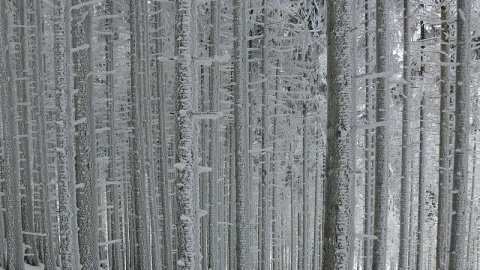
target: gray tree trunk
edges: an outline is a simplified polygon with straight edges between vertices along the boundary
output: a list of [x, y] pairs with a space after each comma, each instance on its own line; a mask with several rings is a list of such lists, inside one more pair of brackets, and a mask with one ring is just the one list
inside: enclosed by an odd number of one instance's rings
[[71, 77], [70, 69], [71, 59], [70, 55], [71, 51], [70, 30], [70, 0], [54, 0], [54, 48], [55, 52], [54, 57], [55, 82], [56, 104], [57, 116], [56, 120], [57, 146], [58, 188], [59, 206], [60, 238], [60, 254], [62, 266], [62, 270], [73, 269], [79, 269], [79, 254], [78, 243], [76, 215], [77, 216], [76, 206], [74, 160], [74, 127], [73, 123]]
[[8, 39], [11, 34], [10, 9], [7, 9], [7, 1], [0, 1], [0, 14], [1, 26], [0, 47], [4, 48], [0, 54], [0, 78], [1, 94], [0, 98], [2, 105], [2, 118], [3, 136], [2, 140], [3, 144], [4, 165], [5, 189], [5, 198], [6, 220], [5, 224], [7, 245], [6, 250], [6, 270], [20, 270], [24, 269], [23, 257], [24, 249], [22, 238], [22, 229], [20, 191], [19, 137], [17, 122], [18, 117], [17, 106], [17, 99], [15, 85], [14, 67], [11, 62], [12, 50], [13, 49]]
[[411, 179], [410, 164], [411, 155], [410, 154], [410, 116], [411, 82], [410, 37], [410, 0], [404, 0], [403, 25], [404, 30], [403, 39], [403, 79], [404, 81], [403, 88], [402, 130], [401, 180], [400, 205], [400, 228], [399, 267], [400, 270], [404, 270], [408, 268], [409, 240], [409, 221], [410, 195], [410, 183]]
[[234, 36], [233, 53], [233, 83], [234, 105], [234, 126], [235, 140], [234, 144], [235, 162], [235, 214], [236, 220], [235, 224], [236, 228], [236, 270], [247, 270], [249, 263], [249, 249], [248, 242], [249, 234], [248, 230], [247, 201], [247, 157], [248, 153], [246, 136], [248, 119], [245, 118], [247, 107], [246, 97], [248, 96], [247, 81], [248, 72], [247, 71], [247, 57], [246, 6], [247, 4], [245, 0], [233, 0], [233, 32]]
[[378, 238], [374, 241], [373, 254], [373, 269], [386, 269], [387, 265], [386, 256], [387, 244], [388, 194], [388, 154], [389, 134], [388, 129], [389, 91], [388, 82], [386, 73], [389, 68], [389, 57], [388, 42], [389, 38], [388, 31], [388, 25], [389, 1], [385, 0], [378, 0], [376, 4], [376, 72], [380, 76], [376, 81], [376, 139], [375, 162], [375, 198], [374, 235]]
[[327, 24], [328, 54], [327, 62], [329, 67], [327, 73], [328, 97], [327, 104], [328, 108], [327, 117], [327, 155], [325, 173], [327, 180], [325, 186], [325, 207], [323, 255], [323, 269], [352, 269], [353, 265], [354, 235], [354, 211], [352, 207], [354, 203], [354, 181], [352, 155], [354, 149], [354, 142], [352, 116], [354, 110], [352, 97], [354, 93], [352, 75], [352, 21], [352, 3], [345, 0], [328, 0], [327, 5]]
[[89, 270], [97, 270], [99, 266], [99, 251], [98, 214], [97, 207], [98, 199], [97, 188], [95, 123], [93, 101], [94, 95], [92, 67], [92, 44], [91, 40], [92, 20], [92, 7], [89, 5], [83, 5], [78, 8], [74, 6], [83, 4], [83, 0], [72, 0], [72, 20], [71, 24], [72, 34], [72, 54], [74, 78], [75, 99], [75, 154], [75, 178], [79, 186], [76, 190], [78, 213], [77, 211], [78, 233], [78, 238], [80, 254], [80, 262], [82, 269]]
[[455, 124], [454, 160], [453, 177], [452, 214], [451, 244], [449, 266], [450, 269], [465, 269], [466, 257], [466, 247], [465, 243], [467, 234], [466, 227], [467, 222], [468, 194], [468, 166], [469, 144], [470, 98], [469, 93], [470, 84], [471, 50], [470, 22], [472, 5], [471, 0], [457, 0], [457, 46], [456, 59], [457, 67], [456, 71], [455, 114], [456, 119]]
[[191, 49], [192, 41], [191, 32], [196, 22], [192, 21], [191, 8], [192, 3], [191, 0], [176, 0], [175, 55], [175, 79], [176, 87], [175, 92], [176, 114], [176, 154], [174, 166], [177, 172], [176, 184], [177, 192], [177, 207], [176, 211], [177, 235], [177, 254], [176, 269], [187, 269], [191, 270], [195, 269], [196, 265], [197, 248], [196, 229], [197, 218], [195, 200], [196, 196], [194, 193], [199, 190], [195, 186], [194, 157], [193, 110], [193, 99], [192, 101], [193, 90], [192, 86], [193, 62]]
[[451, 188], [449, 175], [450, 159], [449, 154], [451, 121], [450, 120], [450, 101], [451, 97], [450, 88], [450, 68], [448, 65], [450, 62], [450, 46], [448, 38], [448, 23], [449, 5], [446, 0], [440, 2], [441, 11], [440, 18], [442, 22], [441, 24], [440, 51], [440, 61], [441, 65], [440, 70], [440, 126], [439, 161], [438, 203], [437, 237], [436, 256], [436, 265], [437, 269], [442, 270], [448, 269], [448, 254], [450, 238], [450, 224], [451, 220], [450, 209], [451, 202], [450, 193]]

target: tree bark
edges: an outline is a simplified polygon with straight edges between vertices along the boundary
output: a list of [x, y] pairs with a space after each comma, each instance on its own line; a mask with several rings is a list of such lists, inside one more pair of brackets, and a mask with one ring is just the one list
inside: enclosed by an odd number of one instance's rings
[[353, 265], [354, 235], [354, 206], [354, 181], [352, 155], [354, 149], [354, 143], [352, 115], [354, 111], [353, 102], [353, 96], [354, 92], [352, 74], [352, 42], [353, 34], [351, 20], [353, 11], [351, 2], [344, 0], [328, 0], [327, 5], [327, 27], [328, 51], [327, 62], [329, 67], [327, 73], [328, 96], [327, 103], [328, 108], [327, 117], [327, 155], [325, 173], [327, 180], [325, 186], [325, 207], [323, 257], [323, 269], [351, 269]]
[[452, 220], [450, 257], [449, 264], [449, 269], [465, 269], [466, 249], [465, 241], [467, 235], [466, 226], [467, 222], [468, 194], [468, 166], [469, 144], [470, 99], [469, 92], [470, 84], [471, 50], [470, 21], [472, 4], [471, 0], [457, 0], [457, 44], [456, 61], [457, 65], [456, 74], [455, 107], [455, 131], [453, 181], [452, 210], [453, 215]]

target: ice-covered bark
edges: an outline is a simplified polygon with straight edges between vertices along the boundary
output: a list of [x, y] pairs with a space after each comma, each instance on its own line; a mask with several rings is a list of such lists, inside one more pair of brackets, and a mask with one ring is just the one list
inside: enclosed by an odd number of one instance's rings
[[[370, 128], [366, 128], [364, 140], [365, 146], [365, 169], [364, 214], [364, 235], [373, 235], [373, 223], [374, 213], [373, 209], [374, 205], [374, 161], [375, 129]], [[365, 43], [365, 74], [371, 74], [374, 70], [370, 62], [373, 60], [374, 52], [372, 48], [374, 34], [371, 33], [372, 27], [372, 23], [369, 21], [373, 18], [371, 10], [371, 0], [365, 0]], [[375, 121], [375, 109], [374, 86], [371, 79], [367, 79], [365, 82], [365, 104], [366, 112], [365, 112], [367, 124], [370, 125]], [[363, 269], [370, 270], [372, 266], [373, 248], [373, 241], [371, 237], [365, 237], [363, 249], [364, 253]]]
[[0, 34], [0, 48], [4, 48], [0, 51], [0, 90], [1, 110], [3, 133], [2, 143], [4, 159], [3, 163], [4, 167], [5, 187], [4, 191], [5, 195], [5, 199], [6, 220], [5, 224], [6, 240], [7, 244], [6, 249], [6, 270], [19, 270], [24, 269], [23, 257], [24, 253], [24, 248], [22, 239], [22, 229], [20, 191], [19, 137], [18, 127], [16, 122], [18, 118], [16, 89], [15, 87], [14, 66], [11, 60], [12, 54], [12, 49], [9, 39], [11, 29], [10, 14], [11, 10], [6, 1], [0, 1], [0, 21], [1, 25]]
[[177, 174], [176, 180], [177, 196], [177, 213], [176, 217], [177, 231], [177, 254], [176, 269], [195, 269], [197, 252], [197, 242], [195, 228], [197, 221], [195, 199], [196, 195], [194, 193], [198, 190], [195, 186], [195, 178], [193, 156], [194, 142], [193, 125], [192, 74], [193, 62], [191, 48], [192, 43], [191, 36], [192, 27], [195, 27], [195, 22], [191, 20], [191, 0], [176, 0], [176, 7], [175, 50], [175, 81], [176, 85], [175, 92], [176, 142], [176, 154], [174, 167]]
[[[31, 76], [32, 71], [30, 66], [31, 58], [30, 48], [31, 43], [30, 32], [28, 31], [30, 24], [28, 17], [29, 8], [24, 0], [14, 0], [15, 14], [15, 25], [21, 27], [15, 27], [15, 35], [19, 44], [17, 52], [16, 77], [21, 79], [16, 80], [16, 84], [19, 102], [18, 103], [18, 110], [20, 121], [18, 122], [20, 149], [21, 156], [20, 163], [20, 174], [22, 185], [25, 190], [22, 206], [22, 220], [23, 232], [35, 232], [34, 221], [33, 168], [33, 159], [32, 130], [31, 126], [32, 122], [31, 107], [30, 108], [31, 100]], [[26, 258], [26, 262], [32, 265], [38, 265], [39, 261], [35, 236], [26, 234], [23, 238], [26, 245], [28, 245]]]
[[401, 164], [401, 176], [400, 207], [400, 230], [399, 265], [399, 269], [403, 270], [408, 268], [409, 240], [409, 217], [410, 197], [409, 199], [411, 177], [410, 168], [410, 161], [411, 157], [410, 152], [410, 109], [411, 83], [410, 44], [410, 0], [404, 0], [403, 23], [403, 27], [404, 31], [403, 36], [403, 91], [402, 126], [402, 141]]
[[451, 111], [450, 100], [452, 96], [450, 89], [450, 68], [448, 64], [450, 61], [450, 46], [448, 38], [448, 24], [449, 4], [446, 0], [442, 0], [440, 4], [441, 11], [440, 16], [441, 21], [440, 54], [440, 122], [439, 163], [438, 198], [437, 240], [436, 251], [436, 265], [437, 269], [442, 270], [448, 269], [448, 252], [450, 237], [450, 231], [451, 213], [450, 215], [451, 197], [450, 193], [451, 188], [450, 175], [449, 171], [451, 159], [449, 153], [451, 138], [450, 132], [451, 126]]
[[247, 56], [246, 7], [247, 4], [245, 0], [233, 0], [233, 33], [234, 37], [233, 48], [233, 68], [234, 122], [234, 129], [235, 137], [234, 142], [235, 164], [235, 214], [236, 220], [235, 224], [236, 228], [236, 270], [247, 270], [249, 267], [249, 252], [248, 239], [249, 235], [248, 228], [247, 203], [246, 199], [247, 195], [247, 157], [248, 153], [246, 136], [248, 119], [246, 119], [247, 107], [247, 78], [248, 74], [247, 69]]
[[134, 268], [140, 270], [150, 270], [152, 266], [151, 261], [151, 245], [147, 197], [148, 192], [147, 185], [145, 162], [145, 141], [144, 137], [145, 133], [144, 124], [144, 104], [142, 100], [144, 93], [144, 73], [142, 61], [144, 60], [144, 47], [142, 43], [142, 16], [144, 11], [142, 1], [130, 0], [130, 58], [131, 78], [130, 83], [131, 87], [130, 91], [131, 109], [132, 145], [130, 156], [131, 165], [133, 170], [132, 177], [132, 187], [134, 222], [133, 234], [135, 235], [134, 264]]
[[[208, 255], [208, 269], [220, 269], [220, 260], [219, 253], [220, 243], [219, 245], [220, 232], [218, 224], [219, 216], [219, 188], [218, 179], [220, 175], [221, 158], [220, 151], [220, 119], [214, 119], [210, 121], [210, 129], [209, 156], [209, 161], [212, 171], [209, 175], [209, 180], [208, 215], [209, 230]], [[209, 57], [214, 58], [219, 57], [221, 52], [220, 47], [220, 17], [221, 1], [212, 1], [211, 6], [211, 13], [210, 17], [211, 23], [210, 44]], [[210, 99], [209, 108], [211, 112], [218, 112], [220, 109], [220, 61], [214, 61], [210, 69], [209, 94]]]
[[[172, 219], [170, 196], [169, 177], [167, 171], [167, 161], [168, 157], [167, 146], [167, 134], [166, 129], [167, 111], [167, 107], [164, 66], [163, 62], [159, 59], [155, 60], [156, 66], [156, 94], [158, 98], [157, 108], [158, 114], [158, 146], [159, 162], [157, 163], [158, 171], [159, 200], [160, 212], [163, 217], [160, 222], [160, 226], [162, 233], [162, 243], [163, 247], [162, 252], [162, 257], [163, 269], [173, 269], [172, 238], [171, 233]], [[163, 42], [161, 38], [164, 32], [162, 29], [162, 8], [164, 8], [160, 2], [155, 2], [155, 11], [157, 12], [155, 16], [155, 26], [157, 33], [155, 40], [155, 47], [156, 53], [160, 54], [164, 52], [163, 46]]]
[[79, 256], [76, 217], [77, 213], [76, 208], [74, 160], [74, 128], [73, 123], [71, 77], [70, 67], [71, 59], [70, 55], [71, 51], [70, 32], [70, 0], [54, 0], [54, 23], [53, 27], [54, 33], [54, 64], [55, 86], [56, 108], [57, 157], [58, 177], [58, 188], [60, 235], [60, 242], [59, 249], [63, 270], [72, 269], [79, 269]]
[[39, 182], [42, 191], [42, 195], [41, 199], [43, 203], [42, 225], [41, 227], [46, 235], [44, 250], [43, 249], [44, 258], [43, 262], [45, 269], [56, 269], [54, 246], [55, 242], [54, 240], [55, 234], [52, 222], [52, 213], [50, 191], [51, 182], [48, 176], [48, 157], [47, 138], [46, 134], [47, 130], [46, 110], [45, 106], [46, 100], [46, 89], [44, 80], [45, 74], [43, 52], [43, 21], [42, 17], [43, 13], [41, 0], [35, 0], [33, 4], [34, 8], [34, 14], [31, 19], [35, 30], [32, 44], [33, 56], [33, 80], [35, 87], [35, 91], [37, 95], [37, 110], [38, 114], [37, 119], [37, 141], [38, 147], [37, 157], [39, 162], [38, 166]]
[[456, 74], [455, 105], [455, 130], [454, 153], [453, 183], [452, 200], [452, 221], [449, 269], [465, 269], [466, 257], [466, 233], [468, 198], [468, 168], [470, 112], [470, 98], [469, 94], [470, 82], [471, 54], [471, 38], [470, 25], [472, 4], [471, 0], [457, 0], [457, 42], [456, 61], [457, 65]]
[[[376, 125], [375, 176], [375, 198], [374, 235], [378, 238], [374, 241], [373, 254], [373, 269], [386, 269], [387, 235], [388, 203], [388, 149], [389, 139], [388, 124], [389, 97], [388, 78], [384, 75], [376, 79]], [[388, 71], [389, 59], [388, 41], [389, 37], [388, 33], [389, 9], [388, 0], [378, 0], [376, 3], [376, 73], [381, 74]]]
[[327, 37], [328, 41], [327, 54], [328, 69], [327, 74], [328, 96], [327, 104], [328, 108], [327, 117], [327, 154], [325, 168], [326, 181], [325, 186], [325, 207], [323, 255], [323, 269], [349, 269], [353, 268], [354, 232], [354, 196], [353, 192], [354, 186], [354, 172], [352, 160], [352, 154], [354, 142], [352, 130], [353, 99], [352, 60], [352, 40], [353, 34], [351, 21], [352, 15], [352, 2], [345, 0], [328, 0], [327, 5]]
[[[98, 219], [97, 206], [98, 200], [96, 176], [96, 148], [95, 123], [93, 101], [94, 95], [92, 65], [92, 43], [91, 39], [92, 23], [92, 7], [89, 5], [81, 5], [85, 1], [79, 0], [72, 0], [72, 20], [71, 24], [72, 34], [72, 54], [74, 78], [75, 100], [75, 175], [76, 181], [79, 186], [76, 190], [78, 212], [77, 213], [78, 230], [80, 258], [80, 263], [85, 270], [96, 270], [99, 266], [99, 252], [98, 241], [99, 237], [98, 228]], [[75, 7], [80, 4], [82, 7]]]

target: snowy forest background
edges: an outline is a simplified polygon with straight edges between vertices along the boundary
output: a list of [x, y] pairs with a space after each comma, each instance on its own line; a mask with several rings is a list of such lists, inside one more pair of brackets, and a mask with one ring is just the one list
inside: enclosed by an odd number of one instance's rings
[[336, 269], [480, 269], [480, 201], [478, 179], [480, 19], [478, 0], [173, 0], [0, 0], [0, 267], [8, 270], [37, 269], [87, 270], [226, 269], [299, 270]]

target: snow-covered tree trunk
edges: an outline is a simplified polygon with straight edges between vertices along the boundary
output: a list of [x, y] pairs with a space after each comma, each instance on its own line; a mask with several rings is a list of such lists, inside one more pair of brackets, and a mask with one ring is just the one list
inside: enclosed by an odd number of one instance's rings
[[[160, 212], [163, 216], [160, 225], [162, 233], [162, 240], [163, 250], [162, 255], [163, 269], [173, 269], [172, 241], [171, 230], [172, 223], [171, 219], [170, 192], [167, 165], [168, 154], [167, 149], [167, 136], [166, 127], [167, 111], [165, 79], [163, 60], [158, 59], [155, 61], [156, 65], [156, 88], [158, 99], [158, 119], [159, 117], [158, 128], [159, 132], [158, 137], [159, 144], [158, 145], [159, 160], [158, 165], [158, 174], [159, 198]], [[155, 16], [155, 26], [157, 33], [155, 41], [155, 52], [160, 54], [164, 53], [163, 49], [163, 45], [161, 37], [164, 32], [161, 28], [163, 27], [162, 22], [162, 3], [156, 1], [155, 6], [155, 10], [157, 13]]]
[[[209, 176], [209, 188], [208, 207], [209, 241], [208, 246], [209, 250], [208, 265], [208, 269], [220, 269], [220, 259], [219, 255], [220, 243], [219, 245], [220, 232], [218, 224], [219, 216], [219, 187], [220, 167], [222, 163], [219, 144], [220, 144], [220, 119], [210, 120], [210, 124], [209, 161], [212, 171]], [[209, 56], [213, 59], [220, 56], [220, 21], [221, 1], [212, 1], [211, 6], [211, 14], [210, 19], [211, 21], [210, 44]], [[210, 101], [209, 104], [209, 110], [213, 113], [219, 113], [220, 107], [220, 85], [221, 81], [220, 65], [220, 61], [213, 61], [210, 69], [209, 94]]]
[[[19, 125], [19, 137], [21, 157], [20, 162], [20, 175], [23, 187], [25, 189], [22, 207], [22, 225], [25, 232], [34, 233], [34, 216], [33, 212], [34, 208], [33, 196], [33, 157], [32, 134], [31, 129], [32, 119], [30, 106], [31, 78], [31, 66], [30, 68], [31, 56], [30, 51], [31, 37], [29, 29], [29, 22], [28, 18], [29, 8], [25, 0], [14, 0], [16, 13], [15, 28], [18, 42], [20, 43], [17, 52], [17, 63], [16, 67], [17, 73], [17, 78], [21, 78], [16, 81], [19, 103], [18, 101]], [[34, 235], [24, 234], [24, 243], [30, 247], [27, 250], [30, 255], [26, 256], [26, 262], [32, 265], [38, 265], [39, 261], [35, 237]]]
[[[372, 237], [367, 237], [373, 235], [373, 222], [374, 214], [373, 210], [374, 204], [374, 159], [375, 153], [374, 149], [375, 143], [375, 129], [370, 128], [366, 128], [364, 141], [365, 143], [365, 189], [364, 194], [365, 198], [364, 207], [364, 234], [367, 236], [364, 240], [364, 255], [363, 269], [370, 270], [372, 266], [373, 250], [373, 242]], [[365, 74], [368, 75], [374, 71], [370, 63], [373, 59], [373, 51], [371, 47], [373, 43], [372, 25], [370, 21], [373, 17], [370, 10], [372, 5], [370, 0], [365, 0], [365, 26]], [[371, 125], [375, 119], [375, 104], [374, 87], [371, 80], [367, 79], [365, 82], [365, 99], [366, 117], [367, 125]]]
[[54, 7], [54, 62], [55, 84], [56, 108], [57, 113], [56, 120], [57, 144], [58, 187], [59, 207], [60, 239], [60, 255], [63, 270], [72, 270], [80, 268], [78, 242], [76, 217], [77, 213], [76, 206], [74, 160], [74, 130], [72, 104], [71, 74], [70, 69], [71, 59], [70, 55], [71, 51], [70, 30], [70, 0], [54, 0]]
[[452, 218], [451, 241], [449, 267], [451, 269], [465, 269], [466, 257], [466, 232], [468, 200], [467, 196], [468, 188], [468, 169], [470, 110], [470, 79], [471, 57], [471, 36], [470, 29], [472, 4], [471, 0], [457, 0], [457, 44], [456, 61], [457, 65], [456, 74], [455, 107], [455, 131], [454, 154], [452, 209]]
[[451, 185], [450, 184], [449, 174], [450, 160], [449, 153], [451, 120], [450, 122], [450, 100], [451, 96], [450, 89], [450, 68], [448, 65], [450, 62], [450, 46], [448, 38], [448, 24], [449, 4], [446, 0], [442, 0], [440, 4], [441, 11], [440, 16], [441, 21], [440, 54], [440, 122], [439, 163], [438, 198], [437, 240], [436, 253], [436, 265], [437, 269], [442, 270], [448, 269], [448, 254], [450, 238], [450, 223], [451, 219], [450, 208], [451, 203], [450, 194]]
[[352, 2], [345, 0], [328, 0], [327, 5], [327, 29], [328, 49], [327, 61], [328, 65], [327, 78], [328, 91], [327, 132], [327, 157], [325, 167], [325, 175], [327, 180], [325, 184], [325, 207], [323, 255], [323, 269], [349, 269], [353, 268], [354, 232], [354, 196], [353, 192], [354, 186], [354, 172], [352, 158], [352, 153], [354, 149], [352, 114], [354, 110], [352, 97], [354, 93], [352, 75], [352, 21]]
[[46, 270], [55, 269], [56, 265], [55, 261], [56, 257], [54, 246], [55, 229], [52, 223], [52, 213], [50, 192], [51, 182], [49, 177], [48, 166], [49, 165], [48, 158], [47, 138], [46, 134], [47, 130], [46, 110], [45, 106], [46, 100], [45, 74], [43, 48], [43, 17], [42, 0], [34, 0], [34, 14], [32, 17], [32, 24], [35, 28], [35, 36], [33, 40], [32, 48], [34, 52], [33, 59], [34, 68], [33, 79], [35, 85], [36, 93], [38, 97], [38, 107], [37, 130], [38, 134], [37, 138], [37, 142], [39, 150], [37, 159], [39, 159], [38, 170], [42, 194], [41, 200], [43, 201], [42, 227], [44, 228], [46, 236], [43, 254], [44, 258], [43, 263]]
[[151, 261], [151, 244], [149, 232], [149, 221], [147, 197], [148, 190], [147, 185], [145, 162], [145, 141], [144, 137], [145, 133], [144, 124], [144, 111], [142, 99], [144, 94], [144, 72], [142, 63], [144, 55], [142, 40], [142, 24], [143, 6], [141, 1], [130, 0], [130, 29], [131, 33], [130, 48], [130, 58], [131, 78], [130, 83], [131, 87], [130, 91], [131, 109], [131, 124], [133, 129], [132, 136], [131, 163], [133, 171], [132, 174], [132, 183], [134, 223], [135, 227], [133, 233], [135, 238], [134, 243], [135, 243], [134, 268], [140, 270], [150, 270], [152, 266]]
[[176, 222], [177, 226], [177, 254], [176, 269], [187, 269], [191, 270], [195, 269], [197, 252], [197, 242], [195, 228], [197, 221], [195, 199], [196, 195], [194, 193], [199, 190], [195, 186], [195, 177], [193, 156], [194, 144], [193, 124], [192, 75], [193, 62], [191, 48], [192, 43], [191, 36], [192, 27], [195, 27], [196, 22], [191, 20], [191, 0], [176, 0], [175, 52], [175, 102], [176, 132], [175, 139], [176, 147], [175, 167], [177, 174], [176, 180], [177, 196]]
[[269, 146], [269, 77], [269, 61], [268, 54], [269, 38], [268, 34], [269, 28], [269, 21], [268, 19], [269, 11], [265, 0], [263, 0], [262, 3], [263, 12], [262, 17], [262, 23], [265, 27], [262, 27], [261, 50], [261, 68], [262, 78], [261, 91], [262, 96], [261, 119], [262, 126], [261, 137], [262, 146], [261, 147], [261, 164], [260, 185], [259, 189], [260, 195], [259, 197], [261, 201], [259, 203], [261, 207], [261, 221], [259, 225], [260, 234], [260, 238], [259, 253], [260, 251], [259, 264], [260, 268], [265, 270], [269, 269], [271, 259], [270, 252], [271, 241], [270, 240], [270, 223], [270, 211], [269, 202], [271, 197], [270, 194], [270, 157], [268, 148]]
[[410, 0], [404, 0], [403, 23], [403, 27], [404, 31], [403, 36], [403, 95], [402, 99], [403, 103], [402, 116], [402, 141], [401, 164], [401, 181], [400, 204], [400, 228], [399, 267], [400, 270], [404, 270], [408, 268], [409, 240], [409, 232], [410, 184], [411, 179], [410, 166], [410, 161], [411, 157], [410, 152], [410, 116], [411, 82], [410, 37]]
[[75, 172], [75, 176], [77, 183], [77, 204], [78, 210], [77, 215], [80, 258], [80, 262], [82, 269], [89, 270], [97, 270], [99, 266], [99, 252], [98, 241], [99, 237], [98, 228], [98, 219], [97, 206], [98, 200], [97, 187], [95, 123], [93, 101], [94, 95], [92, 65], [92, 44], [91, 40], [92, 22], [92, 7], [89, 5], [85, 5], [83, 0], [72, 0], [72, 20], [71, 24], [72, 34], [72, 54], [74, 78], [75, 99]]
[[24, 248], [22, 239], [22, 229], [20, 191], [19, 135], [17, 123], [18, 116], [17, 107], [17, 99], [15, 85], [14, 66], [11, 60], [12, 54], [12, 47], [9, 41], [11, 26], [11, 7], [7, 5], [7, 1], [0, 1], [0, 14], [1, 26], [0, 47], [4, 48], [0, 53], [0, 84], [1, 88], [0, 99], [1, 100], [3, 136], [2, 140], [3, 144], [4, 166], [5, 187], [4, 191], [5, 195], [5, 202], [6, 218], [5, 227], [7, 247], [6, 248], [6, 270], [20, 270], [24, 269], [23, 257], [24, 253]]
[[247, 37], [246, 26], [247, 22], [246, 7], [246, 0], [233, 0], [233, 33], [234, 37], [233, 52], [233, 73], [234, 117], [234, 128], [235, 178], [235, 214], [236, 220], [235, 224], [236, 228], [236, 270], [245, 270], [249, 269], [249, 251], [248, 240], [249, 234], [248, 230], [247, 201], [247, 157], [248, 153], [246, 136], [248, 119], [245, 119], [247, 104], [246, 97], [248, 96], [247, 79], [248, 74], [247, 69]]
[[416, 241], [417, 239], [416, 269], [423, 269], [424, 255], [423, 246], [424, 248], [425, 224], [425, 195], [426, 155], [426, 134], [425, 113], [425, 109], [426, 105], [425, 96], [422, 96], [420, 107], [420, 131], [419, 164], [419, 173], [418, 196], [418, 213], [417, 222], [418, 224]]
[[386, 257], [387, 247], [387, 238], [388, 200], [388, 156], [389, 134], [388, 130], [389, 92], [387, 74], [389, 67], [389, 57], [388, 43], [389, 37], [388, 33], [389, 9], [388, 0], [378, 0], [376, 3], [376, 72], [379, 76], [376, 80], [376, 125], [375, 176], [375, 198], [374, 235], [378, 238], [374, 241], [373, 254], [373, 269], [386, 269], [387, 265]]

